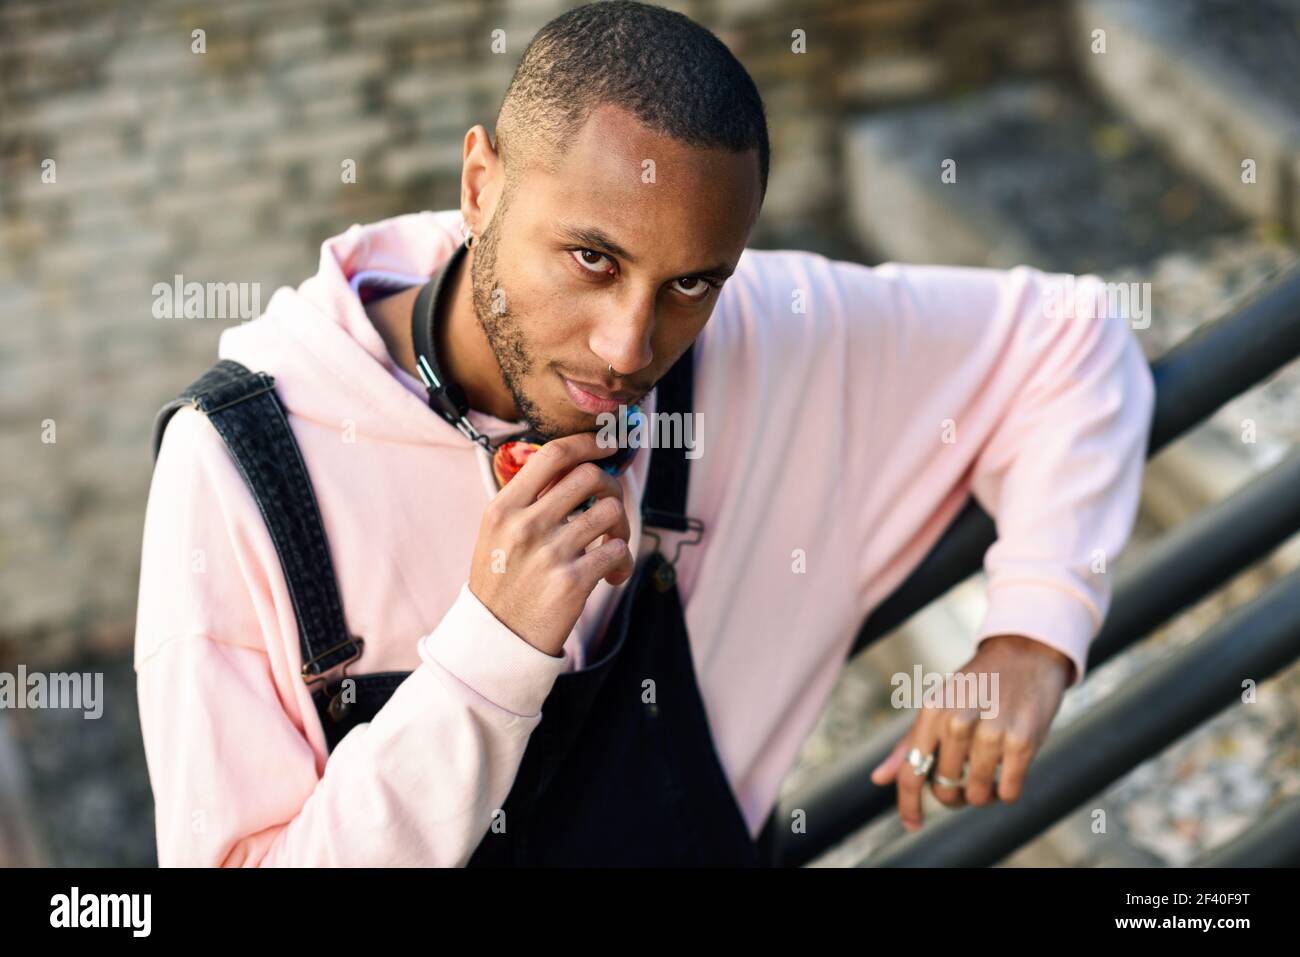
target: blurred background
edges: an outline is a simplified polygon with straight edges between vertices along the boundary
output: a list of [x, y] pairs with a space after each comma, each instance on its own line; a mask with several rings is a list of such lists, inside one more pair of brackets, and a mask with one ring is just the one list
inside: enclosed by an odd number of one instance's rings
[[[155, 410], [211, 363], [225, 321], [154, 319], [155, 282], [258, 282], [262, 300], [315, 272], [321, 241], [352, 225], [415, 210], [457, 207], [463, 134], [477, 122], [489, 127], [525, 44], [543, 23], [576, 4], [542, 0], [126, 2], [3, 0], [0, 24], [0, 670], [103, 672], [106, 703], [99, 721], [61, 710], [0, 710], [0, 864], [155, 865], [152, 800], [140, 741], [131, 658], [142, 521], [150, 474], [149, 429]], [[1300, 214], [1300, 0], [1121, 2], [1114, 0], [701, 0], [668, 4], [714, 30], [750, 70], [767, 104], [772, 144], [771, 181], [753, 247], [807, 249], [871, 264], [891, 260], [1010, 267], [1019, 263], [1152, 284], [1152, 324], [1136, 334], [1152, 359], [1296, 265]], [[1231, 709], [1105, 789], [1009, 860], [1012, 865], [1179, 865], [1229, 840], [1300, 787], [1300, 672], [1294, 665], [1261, 686], [1257, 704]], [[1150, 465], [1130, 561], [1160, 534], [1246, 483], [1300, 441], [1300, 372], [1294, 363], [1159, 455]], [[976, 576], [851, 663], [787, 786], [798, 787], [891, 716], [889, 676], [918, 662], [942, 671], [965, 661], [984, 598]], [[1300, 562], [1296, 538], [1067, 695], [1062, 725]], [[831, 851], [819, 864], [848, 864], [898, 832], [892, 815]], [[1105, 807], [1112, 825], [1101, 837], [1087, 826], [1091, 810]], [[940, 181], [944, 160], [956, 160], [957, 182]], [[341, 182], [340, 166], [355, 160], [355, 182]], [[504, 30], [505, 51], [492, 52], [492, 31]]]

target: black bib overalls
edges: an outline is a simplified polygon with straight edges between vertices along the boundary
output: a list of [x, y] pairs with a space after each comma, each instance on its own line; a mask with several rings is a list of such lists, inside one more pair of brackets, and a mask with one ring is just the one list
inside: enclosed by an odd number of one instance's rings
[[[586, 669], [560, 674], [542, 707], [542, 719], [529, 740], [510, 793], [467, 865], [650, 866], [753, 866], [762, 861], [717, 756], [696, 678], [673, 566], [657, 548], [639, 562]], [[223, 359], [159, 412], [153, 429], [155, 458], [170, 414], [189, 403], [205, 413], [225, 441], [262, 512], [279, 555], [298, 618], [305, 678], [315, 684], [313, 697], [331, 750], [352, 727], [374, 716], [409, 672], [325, 676], [359, 656], [364, 639], [348, 634], [312, 485], [270, 377]], [[702, 526], [685, 515], [689, 462], [682, 449], [652, 449], [642, 513], [644, 525], [697, 534]], [[692, 405], [693, 346], [657, 385], [656, 411], [690, 413]]]

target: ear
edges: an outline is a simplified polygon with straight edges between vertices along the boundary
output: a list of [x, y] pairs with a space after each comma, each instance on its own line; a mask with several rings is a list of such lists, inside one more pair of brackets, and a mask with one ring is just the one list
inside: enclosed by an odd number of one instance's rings
[[464, 141], [460, 207], [464, 221], [477, 237], [490, 220], [500, 195], [504, 174], [503, 164], [486, 128], [480, 123], [467, 131]]

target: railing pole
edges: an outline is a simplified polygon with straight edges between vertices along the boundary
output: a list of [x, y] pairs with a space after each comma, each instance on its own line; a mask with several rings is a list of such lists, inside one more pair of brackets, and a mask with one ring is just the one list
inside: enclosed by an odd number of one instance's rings
[[1266, 818], [1226, 845], [1199, 858], [1189, 866], [1196, 867], [1300, 867], [1300, 795], [1285, 802], [1268, 814]]

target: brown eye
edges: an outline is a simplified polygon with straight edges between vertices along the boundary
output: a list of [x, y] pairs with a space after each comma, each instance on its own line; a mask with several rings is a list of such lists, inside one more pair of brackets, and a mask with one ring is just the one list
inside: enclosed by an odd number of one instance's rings
[[[588, 249], [579, 249], [570, 251], [575, 255], [576, 261], [585, 269], [590, 272], [597, 273], [604, 273], [607, 269], [599, 268], [593, 269], [592, 266], [598, 263], [602, 260], [607, 260], [609, 257], [596, 251]], [[594, 257], [594, 261], [587, 258]]]
[[680, 290], [689, 298], [694, 299], [701, 299], [706, 296], [711, 286], [704, 280], [698, 277], [683, 277], [673, 281], [678, 284], [688, 284]]

